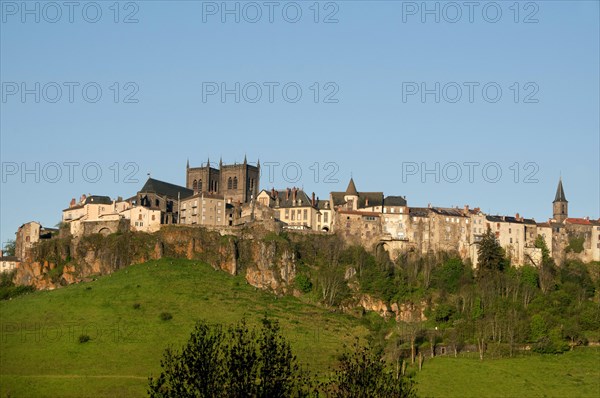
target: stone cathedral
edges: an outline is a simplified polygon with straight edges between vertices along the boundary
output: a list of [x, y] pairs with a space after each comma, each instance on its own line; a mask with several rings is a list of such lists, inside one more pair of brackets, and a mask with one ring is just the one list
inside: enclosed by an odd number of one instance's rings
[[230, 203], [248, 203], [259, 194], [260, 178], [260, 161], [255, 165], [248, 164], [245, 156], [242, 164], [224, 164], [220, 159], [218, 168], [212, 167], [210, 160], [200, 167], [190, 167], [188, 162], [186, 166], [186, 187], [194, 191], [194, 194], [214, 194], [222, 196]]

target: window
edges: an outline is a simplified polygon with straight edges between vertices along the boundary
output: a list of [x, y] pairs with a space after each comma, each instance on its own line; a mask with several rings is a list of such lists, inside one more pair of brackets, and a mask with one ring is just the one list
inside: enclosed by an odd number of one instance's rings
[[304, 209], [303, 216], [304, 220], [307, 220], [308, 216], [307, 211], [307, 209]]
[[153, 222], [155, 219], [155, 215], [152, 215], [152, 218], [151, 218]]
[[328, 221], [328, 213], [326, 213], [328, 212], [324, 213], [323, 218], [323, 220], [326, 224]]
[[511, 236], [510, 241], [511, 245], [513, 243], [513, 239]]
[[318, 214], [317, 219], [320, 224], [321, 222], [321, 214]]
[[155, 206], [158, 206], [156, 207], [160, 206], [160, 202], [159, 199], [156, 199], [155, 202]]
[[139, 214], [138, 216], [138, 220], [142, 220], [142, 214]]
[[198, 181], [196, 180], [193, 181], [193, 185], [192, 187], [195, 192], [198, 190]]
[[234, 177], [233, 180], [233, 188], [234, 190], [238, 189], [238, 181], [237, 177]]
[[289, 209], [286, 209], [285, 212], [285, 218], [288, 219], [289, 217]]
[[202, 180], [199, 180], [198, 183], [198, 191], [202, 191]]
[[233, 184], [232, 180], [233, 181], [231, 177], [229, 177], [227, 183], [227, 189], [230, 190], [233, 188]]
[[292, 210], [291, 215], [291, 220], [295, 220], [295, 212], [296, 214], [295, 210]]

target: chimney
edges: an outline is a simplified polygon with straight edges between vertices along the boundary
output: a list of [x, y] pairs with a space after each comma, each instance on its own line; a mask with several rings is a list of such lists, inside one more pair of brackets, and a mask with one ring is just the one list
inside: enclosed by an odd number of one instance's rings
[[297, 193], [297, 189], [295, 186], [293, 189], [293, 199], [294, 203], [296, 201]]
[[368, 207], [369, 203], [369, 201], [368, 196], [365, 200], [365, 207]]
[[76, 205], [76, 201], [75, 198], [72, 198], [69, 205], [70, 208], [75, 206]]
[[80, 198], [80, 203], [82, 204], [84, 203], [86, 199], [86, 195], [84, 194], [82, 194]]
[[276, 194], [274, 187], [272, 187], [271, 193], [271, 197], [274, 198], [275, 198]]
[[3, 256], [3, 250], [0, 249], [0, 258], [4, 257]]
[[315, 207], [316, 205], [315, 197], [315, 193], [313, 191], [312, 194], [312, 206]]
[[519, 213], [516, 213], [515, 217], [517, 221], [521, 221]]
[[289, 200], [290, 190], [290, 188], [286, 188], [286, 200]]

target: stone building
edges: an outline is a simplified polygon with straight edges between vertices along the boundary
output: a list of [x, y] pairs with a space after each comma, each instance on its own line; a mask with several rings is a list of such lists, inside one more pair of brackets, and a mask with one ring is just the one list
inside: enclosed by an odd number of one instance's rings
[[36, 243], [37, 243], [41, 240], [47, 239], [51, 239], [54, 235], [58, 233], [58, 229], [52, 228], [44, 228], [39, 222], [31, 221], [20, 226], [16, 232], [15, 247], [15, 255], [20, 261], [24, 261], [28, 260], [30, 251]]
[[384, 197], [383, 192], [358, 192], [355, 184], [352, 177], [345, 192], [330, 192], [330, 202], [335, 211], [341, 210], [375, 212], [381, 213], [383, 204]]
[[316, 230], [324, 232], [329, 232], [333, 223], [333, 209], [331, 208], [331, 204], [329, 200], [319, 200], [317, 197], [316, 201], [317, 205], [317, 213]]
[[195, 194], [192, 190], [184, 187], [158, 180], [149, 177], [148, 180], [134, 198], [129, 200], [133, 206], [142, 206], [151, 209], [161, 211], [160, 224], [174, 224], [178, 223], [179, 207], [180, 202]]
[[273, 189], [269, 191], [264, 190], [259, 193], [257, 197], [257, 204], [260, 206], [266, 206], [274, 209], [276, 218], [286, 224], [286, 228], [290, 229], [309, 230], [320, 230], [318, 219], [320, 213], [314, 192], [310, 198], [303, 190], [294, 187], [280, 191]]
[[568, 202], [565, 196], [561, 177], [558, 184], [557, 189], [553, 203], [553, 218], [555, 221], [560, 223], [564, 221], [568, 218]]
[[[94, 233], [96, 232], [106, 234], [117, 232], [122, 213], [131, 207], [131, 204], [120, 197], [116, 200], [112, 200], [109, 196], [92, 195], [86, 196], [85, 194], [81, 196], [79, 203], [72, 198], [69, 207], [63, 210], [62, 218], [62, 222], [69, 225], [70, 233], [76, 237], [81, 236], [87, 233]], [[107, 223], [103, 229], [102, 223]]]
[[227, 203], [224, 197], [218, 194], [198, 193], [187, 198], [181, 201], [180, 218], [180, 224], [193, 225], [220, 226], [233, 226], [233, 206]]
[[18, 265], [20, 263], [19, 259], [15, 256], [4, 256], [4, 254], [2, 250], [0, 250], [0, 273], [9, 272], [13, 271]]
[[202, 167], [190, 167], [188, 162], [186, 168], [186, 187], [194, 192], [194, 194], [203, 194], [219, 195], [223, 196], [228, 203], [236, 204], [239, 203], [248, 203], [258, 195], [260, 183], [260, 161], [255, 165], [249, 165], [245, 156], [243, 164], [223, 164], [221, 159], [217, 168], [211, 166], [210, 159]]
[[120, 212], [120, 217], [123, 219], [128, 220], [129, 224], [129, 229], [132, 231], [145, 232], [150, 233], [158, 231], [160, 229], [161, 221], [161, 210], [142, 206], [133, 206]]

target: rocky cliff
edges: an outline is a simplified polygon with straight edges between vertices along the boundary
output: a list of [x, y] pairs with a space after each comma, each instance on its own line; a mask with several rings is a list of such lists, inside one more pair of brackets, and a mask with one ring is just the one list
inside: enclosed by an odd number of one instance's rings
[[208, 263], [216, 269], [220, 269], [234, 275], [242, 272], [251, 285], [280, 294], [288, 293], [296, 273], [296, 256], [288, 240], [269, 238], [269, 232], [258, 229], [239, 230], [235, 235], [222, 235], [218, 232], [197, 228], [168, 226], [153, 234], [133, 232], [118, 233], [107, 236], [91, 235], [76, 239], [67, 236], [42, 242], [33, 249], [17, 270], [14, 282], [19, 285], [31, 285], [39, 289], [52, 289], [73, 283], [88, 280], [94, 276], [108, 274], [130, 265], [164, 257], [194, 259]]

